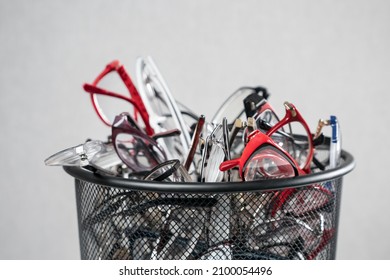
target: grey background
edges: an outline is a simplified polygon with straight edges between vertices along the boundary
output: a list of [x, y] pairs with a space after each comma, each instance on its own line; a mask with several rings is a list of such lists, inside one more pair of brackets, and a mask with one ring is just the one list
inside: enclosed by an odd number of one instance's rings
[[60, 168], [43, 166], [44, 159], [57, 151], [83, 142], [86, 138], [105, 139], [110, 132], [95, 115], [88, 96], [80, 86], [85, 82], [90, 82], [112, 59], [120, 59], [133, 75], [137, 56], [151, 55], [158, 65], [175, 97], [192, 108], [196, 112], [211, 117], [218, 104], [233, 91], [242, 85], [264, 85], [271, 91], [271, 103], [282, 114], [282, 101], [289, 100], [296, 105], [313, 129], [319, 118], [333, 114], [337, 115], [342, 126], [344, 148], [354, 155], [357, 163], [356, 169], [345, 177], [342, 201], [337, 259], [390, 259], [389, 218], [389, 154], [388, 143], [389, 139], [390, 1], [253, 1], [221, 1], [190, 0], [160, 1], [145, 0], [139, 1], [4, 1], [0, 1], [0, 158], [0, 259], [79, 259], [78, 233], [73, 179]]

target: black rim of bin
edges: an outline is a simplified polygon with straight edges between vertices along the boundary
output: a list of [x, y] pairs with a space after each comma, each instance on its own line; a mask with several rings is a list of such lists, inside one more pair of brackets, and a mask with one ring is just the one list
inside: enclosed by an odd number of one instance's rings
[[70, 175], [77, 179], [101, 185], [128, 190], [162, 192], [185, 193], [223, 193], [246, 192], [250, 192], [266, 190], [275, 190], [293, 187], [301, 187], [324, 181], [331, 180], [341, 177], [353, 170], [355, 166], [354, 158], [351, 154], [343, 150], [341, 154], [342, 160], [341, 164], [336, 168], [293, 178], [281, 179], [263, 180], [247, 182], [190, 182], [182, 183], [161, 182], [138, 180], [128, 179], [120, 177], [108, 176], [93, 172], [84, 168], [73, 166], [64, 166], [64, 170]]

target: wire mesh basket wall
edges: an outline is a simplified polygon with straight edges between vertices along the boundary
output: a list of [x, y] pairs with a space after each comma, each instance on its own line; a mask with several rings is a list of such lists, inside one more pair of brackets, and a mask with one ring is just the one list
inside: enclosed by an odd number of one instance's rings
[[351, 155], [343, 151], [343, 162], [338, 168], [295, 178], [233, 183], [182, 183], [148, 182], [106, 177], [78, 167], [65, 167], [66, 172], [75, 177], [81, 259], [107, 259], [198, 260], [232, 260], [246, 259], [250, 260], [269, 259], [334, 259], [336, 255], [338, 224], [343, 176], [353, 169], [354, 163]]

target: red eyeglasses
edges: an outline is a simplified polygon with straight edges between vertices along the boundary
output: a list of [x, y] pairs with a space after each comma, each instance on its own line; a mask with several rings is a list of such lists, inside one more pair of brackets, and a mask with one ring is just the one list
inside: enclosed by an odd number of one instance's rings
[[[240, 158], [226, 161], [220, 165], [220, 170], [225, 171], [238, 166], [239, 168], [239, 175], [243, 181], [250, 181], [266, 179], [289, 178], [310, 173], [310, 167], [314, 152], [313, 138], [311, 133], [307, 124], [293, 104], [285, 102], [286, 113], [284, 118], [268, 130], [265, 134], [257, 130], [248, 135], [248, 142]], [[300, 203], [308, 204], [305, 208], [302, 207], [298, 208], [305, 212], [320, 208], [331, 200], [331, 194], [325, 189], [319, 186], [312, 186], [304, 191], [298, 191], [294, 188], [290, 188], [279, 192], [275, 192], [268, 213], [271, 217], [275, 217], [280, 210], [287, 211], [293, 205]], [[295, 123], [301, 128], [302, 134], [297, 134], [289, 128]], [[309, 200], [310, 205], [307, 203], [306, 197], [312, 198], [312, 204]]]
[[[313, 156], [313, 138], [308, 126], [293, 104], [285, 102], [286, 116], [264, 134], [257, 129], [248, 136], [248, 142], [242, 153], [241, 157], [223, 162], [220, 166], [220, 171], [226, 171], [239, 165], [239, 173], [242, 180], [248, 181], [272, 178], [287, 178], [310, 173], [310, 166]], [[286, 132], [286, 127], [290, 127], [293, 122], [300, 124], [304, 131], [304, 135], [299, 135]]]
[[[97, 77], [92, 84], [84, 84], [83, 88], [87, 92], [91, 94], [91, 99], [95, 110], [99, 117], [106, 125], [111, 126], [113, 120], [110, 119], [108, 110], [102, 106], [102, 97], [104, 96], [127, 102], [127, 105], [131, 104], [132, 108], [127, 107], [126, 111], [128, 112], [132, 111], [134, 115], [134, 119], [138, 121], [138, 114], [140, 115], [145, 127], [145, 131], [149, 136], [154, 134], [154, 131], [149, 122], [149, 115], [146, 109], [143, 101], [130, 77], [124, 67], [118, 60], [115, 60], [106, 66], [106, 67]], [[115, 72], [118, 74], [121, 80], [125, 85], [130, 97], [113, 91], [102, 88], [97, 85], [103, 84], [103, 79], [107, 78], [109, 73]], [[123, 111], [115, 106], [114, 105], [112, 117]]]

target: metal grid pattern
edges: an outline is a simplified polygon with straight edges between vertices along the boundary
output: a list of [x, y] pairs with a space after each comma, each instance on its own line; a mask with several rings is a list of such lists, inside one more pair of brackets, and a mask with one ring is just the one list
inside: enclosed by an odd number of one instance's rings
[[342, 177], [332, 180], [298, 188], [292, 188], [275, 191], [203, 194], [163, 193], [124, 190], [108, 186], [103, 186], [76, 179], [76, 192], [80, 239], [81, 259], [165, 259], [169, 260], [184, 259], [218, 260], [229, 259], [334, 259], [335, 256]]

